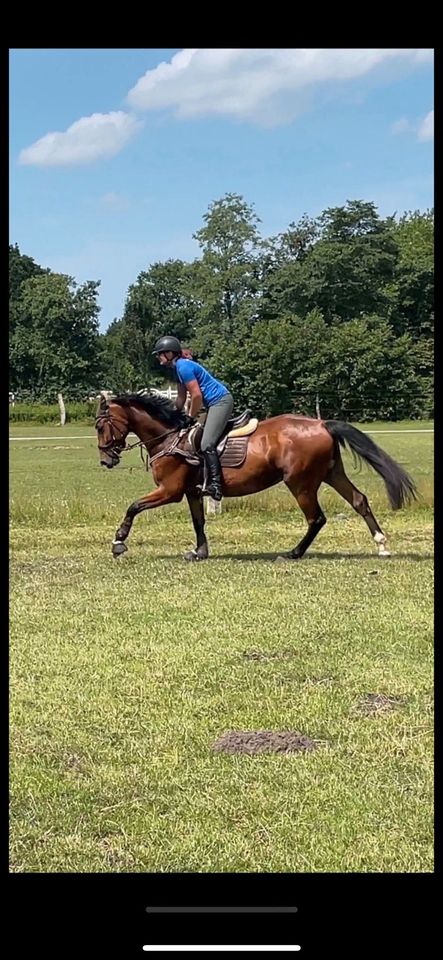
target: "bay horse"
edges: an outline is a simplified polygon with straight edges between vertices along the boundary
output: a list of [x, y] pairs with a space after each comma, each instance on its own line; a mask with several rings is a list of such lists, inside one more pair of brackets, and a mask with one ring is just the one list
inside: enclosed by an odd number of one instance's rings
[[[321, 483], [326, 483], [339, 493], [366, 522], [381, 557], [390, 556], [386, 538], [371, 510], [366, 496], [356, 488], [345, 473], [340, 448], [347, 445], [359, 461], [363, 459], [382, 477], [392, 509], [399, 509], [416, 498], [416, 485], [409, 475], [367, 435], [348, 423], [337, 420], [323, 420], [292, 414], [282, 414], [259, 422], [247, 440], [246, 456], [241, 466], [222, 469], [222, 491], [224, 497], [237, 497], [256, 493], [283, 481], [304, 513], [308, 526], [307, 533], [284, 558], [299, 560], [327, 521], [316, 497]], [[199, 460], [188, 462], [182, 448], [193, 421], [164, 397], [147, 393], [102, 397], [97, 411], [96, 426], [100, 463], [109, 469], [118, 465], [129, 432], [134, 433], [148, 452], [156, 489], [130, 504], [112, 542], [112, 553], [116, 558], [127, 550], [125, 542], [131, 530], [134, 518], [143, 511], [179, 502], [186, 496], [190, 510], [197, 542], [194, 549], [185, 554], [185, 560], [194, 561], [207, 559], [209, 554], [206, 536], [203, 500], [199, 486], [202, 470]]]

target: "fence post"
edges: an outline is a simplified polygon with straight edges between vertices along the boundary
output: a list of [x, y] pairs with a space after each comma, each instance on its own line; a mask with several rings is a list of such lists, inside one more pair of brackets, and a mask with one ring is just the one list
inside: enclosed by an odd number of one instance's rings
[[319, 401], [319, 397], [317, 392], [316, 397], [315, 403], [316, 409], [316, 413], [317, 419], [321, 419], [320, 408]]
[[63, 427], [64, 426], [66, 421], [66, 412], [62, 394], [60, 392], [58, 395], [58, 400], [60, 411], [60, 423]]
[[207, 507], [206, 512], [208, 516], [212, 515], [221, 514], [222, 510], [222, 505], [221, 501], [216, 501], [208, 496], [207, 503]]

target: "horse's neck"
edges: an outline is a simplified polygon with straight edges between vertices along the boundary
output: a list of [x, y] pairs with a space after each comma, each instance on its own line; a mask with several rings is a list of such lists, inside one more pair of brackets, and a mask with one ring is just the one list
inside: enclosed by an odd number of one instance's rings
[[131, 410], [131, 417], [130, 428], [142, 442], [147, 443], [158, 437], [162, 436], [168, 431], [168, 427], [164, 424], [154, 419], [148, 414], [138, 410]]

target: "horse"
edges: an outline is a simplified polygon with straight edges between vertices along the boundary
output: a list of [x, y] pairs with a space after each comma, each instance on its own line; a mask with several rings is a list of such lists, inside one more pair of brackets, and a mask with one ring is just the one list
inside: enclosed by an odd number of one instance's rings
[[[222, 491], [224, 497], [239, 497], [259, 492], [283, 481], [303, 512], [308, 526], [307, 532], [293, 549], [278, 559], [300, 560], [326, 523], [326, 518], [318, 502], [317, 496], [320, 485], [326, 483], [342, 496], [365, 521], [381, 557], [390, 557], [387, 539], [370, 508], [367, 498], [345, 474], [340, 448], [349, 447], [357, 461], [365, 460], [383, 479], [391, 509], [397, 510], [417, 498], [416, 486], [410, 475], [366, 434], [345, 421], [316, 419], [306, 416], [286, 413], [260, 421], [256, 420], [233, 434], [243, 433], [244, 453], [237, 466], [222, 465]], [[196, 537], [196, 547], [183, 556], [189, 561], [201, 561], [209, 558], [201, 484], [202, 464], [195, 447], [190, 451], [188, 437], [195, 422], [164, 397], [148, 393], [102, 396], [97, 410], [96, 427], [100, 464], [110, 470], [119, 464], [129, 431], [136, 435], [141, 449], [145, 447], [148, 453], [156, 489], [130, 504], [112, 542], [112, 553], [115, 558], [127, 551], [126, 541], [135, 517], [144, 511], [187, 499]], [[228, 424], [229, 431], [239, 423], [249, 419], [250, 411]], [[226, 433], [222, 445], [239, 442]]]

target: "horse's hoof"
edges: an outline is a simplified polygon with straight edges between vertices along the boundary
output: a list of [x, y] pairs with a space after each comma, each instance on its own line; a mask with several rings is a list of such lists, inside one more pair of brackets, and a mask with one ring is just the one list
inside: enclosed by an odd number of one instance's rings
[[112, 554], [115, 559], [120, 556], [128, 550], [127, 546], [121, 541], [115, 541], [112, 546]]
[[198, 551], [192, 550], [187, 552], [184, 556], [185, 560], [190, 562], [199, 561], [207, 559], [207, 555], [202, 555], [197, 552]]
[[387, 558], [391, 557], [391, 552], [388, 550], [379, 550], [379, 552], [378, 556], [383, 558]]

